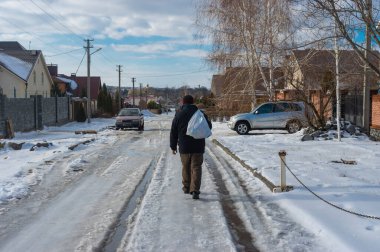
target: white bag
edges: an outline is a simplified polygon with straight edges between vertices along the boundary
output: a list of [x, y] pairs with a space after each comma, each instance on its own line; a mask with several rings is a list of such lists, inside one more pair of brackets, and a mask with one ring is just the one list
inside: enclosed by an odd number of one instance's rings
[[196, 139], [200, 139], [207, 138], [212, 135], [212, 133], [205, 117], [201, 111], [197, 110], [191, 118], [188, 124], [187, 130], [186, 134]]

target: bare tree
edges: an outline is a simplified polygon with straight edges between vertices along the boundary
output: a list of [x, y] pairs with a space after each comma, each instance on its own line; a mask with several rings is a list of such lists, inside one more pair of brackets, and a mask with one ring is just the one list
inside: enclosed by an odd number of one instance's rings
[[[244, 67], [240, 76], [246, 76], [246, 83], [242, 83], [238, 73], [236, 80], [241, 83], [231, 82], [230, 90], [225, 90], [228, 92], [236, 89], [232, 86], [239, 85], [243, 85], [243, 92], [250, 94], [252, 97], [252, 107], [256, 106], [256, 85], [259, 79], [266, 89], [270, 100], [274, 100], [273, 69], [283, 55], [282, 47], [285, 45], [287, 29], [290, 25], [289, 10], [289, 1], [279, 0], [239, 0], [235, 1], [221, 0], [204, 0], [199, 2], [198, 9], [197, 24], [201, 32], [201, 36], [206, 36], [211, 39], [212, 45], [212, 50], [208, 57], [208, 61], [219, 68], [224, 68], [228, 66], [239, 66]], [[268, 67], [270, 70], [269, 78], [265, 75], [264, 67]]]
[[373, 0], [342, 0], [338, 1], [334, 0], [307, 0], [309, 5], [310, 15], [316, 20], [320, 20], [321, 18], [333, 20], [331, 27], [333, 26], [335, 22], [339, 31], [339, 36], [345, 40], [356, 52], [359, 56], [377, 76], [380, 76], [380, 72], [379, 65], [375, 63], [379, 58], [379, 54], [364, 45], [364, 33], [365, 29], [368, 29], [368, 34], [373, 44], [374, 42], [379, 48], [380, 44], [380, 31], [377, 26], [380, 19], [379, 10], [376, 6], [379, 6], [379, 1], [375, 0], [377, 4], [373, 5]]

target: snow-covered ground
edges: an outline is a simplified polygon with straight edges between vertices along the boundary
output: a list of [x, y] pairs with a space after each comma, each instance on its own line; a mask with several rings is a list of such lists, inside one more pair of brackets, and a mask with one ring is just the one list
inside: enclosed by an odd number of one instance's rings
[[[51, 159], [56, 156], [62, 156], [66, 153], [71, 152], [68, 147], [83, 141], [94, 139], [101, 142], [107, 139], [107, 141], [114, 141], [116, 138], [112, 135], [110, 140], [109, 131], [106, 127], [114, 125], [116, 119], [93, 119], [91, 123], [82, 123], [72, 122], [60, 127], [45, 127], [42, 131], [23, 133], [17, 132], [15, 138], [10, 140], [0, 140], [1, 143], [5, 143], [5, 148], [0, 149], [0, 203], [22, 197], [26, 195], [30, 186], [35, 184], [42, 179], [45, 174], [49, 172], [49, 164]], [[24, 143], [21, 150], [14, 150], [8, 146], [8, 142], [20, 143]], [[95, 130], [100, 132], [97, 134], [74, 134], [79, 130]], [[30, 151], [31, 147], [38, 143], [43, 143], [46, 142], [50, 144], [48, 148], [44, 147], [35, 148], [35, 151]], [[78, 146], [79, 149], [84, 147]], [[45, 164], [42, 170], [43, 163]], [[71, 165], [74, 167], [75, 163]]]
[[[123, 171], [125, 162], [136, 155], [135, 150], [141, 148], [152, 154], [154, 148], [161, 148], [161, 157], [139, 211], [131, 222], [124, 241], [126, 250], [139, 251], [161, 249], [172, 251], [181, 248], [185, 251], [206, 249], [236, 251], [224, 218], [220, 202], [224, 196], [218, 194], [210, 172], [216, 167], [205, 167], [202, 187], [201, 201], [195, 201], [180, 192], [180, 165], [178, 156], [173, 156], [168, 150], [164, 149], [172, 115], [155, 116], [146, 112], [145, 116], [147, 132], [140, 136], [136, 146], [131, 142], [128, 157], [123, 154], [101, 172], [100, 177], [96, 177], [97, 184], [104, 180], [99, 188], [115, 186], [109, 178], [115, 172]], [[276, 185], [280, 184], [280, 163], [278, 152], [284, 149], [287, 153], [286, 162], [295, 174], [314, 192], [332, 203], [350, 211], [372, 216], [380, 217], [380, 165], [379, 143], [370, 141], [366, 137], [350, 138], [342, 138], [342, 143], [335, 140], [301, 142], [302, 133], [288, 134], [284, 131], [254, 131], [249, 135], [241, 136], [227, 128], [226, 123], [213, 122], [213, 137], [218, 140], [248, 164], [255, 168]], [[380, 246], [380, 220], [360, 217], [339, 210], [321, 201], [302, 187], [288, 171], [287, 176], [287, 184], [294, 186], [294, 190], [286, 193], [273, 193], [236, 162], [231, 161], [232, 167], [239, 174], [240, 179], [234, 182], [226, 167], [220, 172], [228, 189], [233, 184], [245, 183], [244, 185], [254, 198], [256, 206], [252, 207], [250, 201], [237, 200], [234, 204], [240, 216], [247, 225], [247, 230], [253, 232], [258, 246], [261, 250], [289, 251], [309, 249], [313, 251], [320, 251], [326, 248], [331, 251], [377, 251]], [[48, 127], [38, 132], [16, 133], [16, 138], [11, 140], [0, 140], [1, 143], [8, 142], [24, 143], [22, 150], [16, 151], [8, 147], [0, 150], [0, 204], [5, 205], [4, 209], [0, 208], [0, 218], [6, 215], [5, 210], [7, 202], [22, 198], [30, 192], [30, 187], [44, 179], [50, 172], [50, 163], [70, 154], [69, 146], [90, 139], [96, 139], [87, 145], [81, 145], [75, 149], [83, 158], [69, 159], [65, 173], [82, 166], [87, 153], [93, 148], [104, 148], [118, 141], [118, 133], [106, 127], [114, 125], [115, 119], [93, 119], [90, 124], [73, 122], [60, 127]], [[107, 229], [108, 222], [113, 222], [122, 202], [115, 198], [114, 202], [104, 207], [103, 211], [88, 217], [93, 223], [89, 221], [77, 250], [86, 251], [93, 249], [97, 240]], [[255, 226], [253, 214], [257, 209], [271, 224], [265, 228], [273, 229], [279, 238], [285, 237], [288, 241], [277, 243], [259, 236], [266, 231], [259, 226]], [[133, 192], [133, 185], [137, 184], [144, 170], [129, 168], [139, 174], [124, 183], [132, 188], [125, 189], [125, 194]], [[96, 135], [75, 135], [75, 130], [98, 130]], [[31, 146], [43, 142], [52, 143], [48, 148], [42, 147], [30, 152]], [[342, 160], [357, 161], [355, 165], [332, 162]], [[220, 154], [228, 158], [221, 149], [219, 153], [210, 154], [215, 161]], [[136, 132], [125, 132], [131, 140], [137, 137]], [[130, 164], [135, 166], [145, 154], [139, 152], [140, 157]], [[230, 191], [237, 198], [240, 194], [239, 189], [235, 188]], [[82, 204], [88, 208], [92, 206], [84, 198]], [[64, 212], [57, 212], [64, 223]], [[36, 223], [25, 230], [33, 231]], [[64, 251], [64, 247], [56, 247], [57, 251]], [[160, 136], [160, 140], [156, 140], [152, 135]], [[66, 192], [56, 202], [71, 192]], [[77, 191], [83, 190], [86, 186], [81, 186]], [[249, 227], [250, 220], [254, 224]], [[70, 233], [69, 229], [62, 233]], [[57, 230], [61, 227], [56, 223]], [[41, 218], [45, 217], [42, 211]]]
[[[335, 140], [301, 142], [302, 133], [288, 134], [283, 131], [253, 131], [248, 135], [241, 136], [227, 128], [226, 123], [214, 123], [213, 136], [234, 153], [252, 167], [255, 168], [276, 185], [280, 185], [280, 160], [278, 154], [282, 149], [287, 152], [286, 161], [289, 167], [301, 181], [319, 196], [332, 203], [347, 210], [370, 216], [380, 217], [380, 143], [371, 141], [364, 137], [352, 137], [342, 138], [341, 142]], [[287, 185], [294, 185], [294, 190], [289, 192], [276, 194], [269, 192], [264, 195], [267, 199], [276, 203], [288, 212], [289, 217], [307, 228], [330, 246], [332, 251], [378, 251], [380, 244], [380, 220], [360, 217], [345, 212], [329, 205], [314, 196], [295, 180], [296, 179], [287, 171]], [[357, 165], [351, 165], [333, 162], [344, 160], [356, 161]]]

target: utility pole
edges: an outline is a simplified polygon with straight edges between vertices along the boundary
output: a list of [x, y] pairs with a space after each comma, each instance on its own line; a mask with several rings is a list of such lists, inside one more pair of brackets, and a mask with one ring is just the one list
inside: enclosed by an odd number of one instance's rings
[[169, 97], [168, 99], [168, 94], [169, 90], [167, 85], [166, 90], [166, 113], [168, 116], [168, 109], [169, 111], [168, 105], [168, 101]]
[[148, 92], [149, 84], [147, 84], [146, 89], [146, 104], [148, 108]]
[[86, 45], [84, 48], [86, 49], [87, 57], [87, 122], [90, 123], [91, 121], [91, 96], [90, 77], [90, 48], [93, 48], [93, 46], [89, 43], [94, 40], [92, 39], [86, 39]]
[[133, 106], [135, 106], [135, 92], [134, 91], [135, 87], [135, 83], [136, 79], [134, 76], [132, 79], [133, 86], [132, 90], [133, 102]]
[[121, 69], [122, 65], [117, 65], [118, 69], [117, 68], [119, 81], [118, 84], [118, 91], [119, 95], [118, 100], [118, 107], [120, 111], [122, 106], [121, 105], [121, 74], [122, 70]]
[[[365, 56], [366, 62], [364, 67], [364, 71], [363, 92], [363, 118], [362, 120], [364, 131], [368, 133], [369, 134], [369, 120], [370, 100], [370, 90], [369, 86], [368, 65], [367, 60], [368, 62], [368, 54], [371, 50], [371, 38], [370, 31], [371, 27], [369, 26], [371, 25], [368, 21], [366, 24], [366, 43]], [[367, 0], [367, 10], [368, 20], [372, 20], [372, 0]]]
[[336, 114], [337, 128], [338, 140], [340, 143], [341, 139], [341, 133], [340, 124], [341, 110], [340, 89], [339, 69], [339, 51], [337, 39], [337, 25], [335, 21], [335, 37], [334, 41], [335, 45], [335, 55], [336, 75], [336, 97], [337, 101], [336, 108]]
[[139, 99], [139, 106], [141, 106], [142, 96], [142, 83], [140, 83], [139, 97], [140, 101]]

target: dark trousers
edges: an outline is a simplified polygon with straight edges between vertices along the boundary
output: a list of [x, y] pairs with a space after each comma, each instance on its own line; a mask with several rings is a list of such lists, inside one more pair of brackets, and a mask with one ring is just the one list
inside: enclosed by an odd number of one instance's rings
[[202, 173], [203, 153], [190, 153], [188, 154], [180, 154], [182, 165], [182, 178], [183, 190], [190, 190], [190, 192], [200, 192], [201, 181]]

